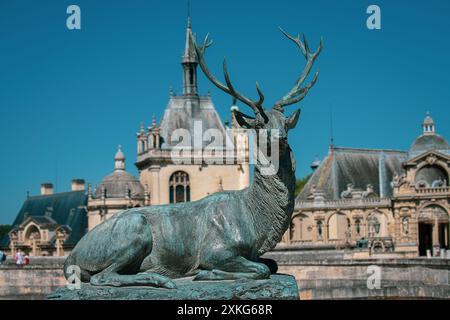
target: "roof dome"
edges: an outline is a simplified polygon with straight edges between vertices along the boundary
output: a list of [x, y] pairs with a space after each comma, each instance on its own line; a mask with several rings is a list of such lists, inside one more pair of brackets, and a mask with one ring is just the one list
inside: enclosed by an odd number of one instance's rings
[[428, 112], [422, 124], [423, 130], [423, 134], [418, 137], [413, 143], [409, 151], [409, 158], [415, 157], [423, 153], [433, 150], [446, 154], [450, 155], [450, 146], [445, 138], [435, 133], [435, 123]]
[[139, 180], [127, 172], [123, 170], [116, 170], [111, 174], [104, 178], [101, 183], [101, 187], [97, 188], [95, 195], [96, 198], [101, 198], [103, 190], [104, 190], [106, 198], [124, 198], [128, 196], [133, 199], [140, 198], [144, 198], [144, 189], [142, 185]]
[[96, 189], [95, 196], [97, 198], [101, 198], [104, 192], [105, 198], [124, 198], [129, 197], [133, 199], [140, 198], [144, 198], [144, 188], [138, 179], [129, 173], [125, 171], [125, 156], [120, 145], [114, 159], [115, 161], [115, 168], [114, 172], [103, 179], [101, 183], [99, 188]]
[[446, 151], [450, 150], [450, 146], [446, 140], [446, 139], [439, 135], [435, 134], [436, 135], [422, 135], [417, 138], [412, 145], [409, 151], [417, 153], [418, 152], [422, 153], [425, 152], [432, 150], [442, 151]]

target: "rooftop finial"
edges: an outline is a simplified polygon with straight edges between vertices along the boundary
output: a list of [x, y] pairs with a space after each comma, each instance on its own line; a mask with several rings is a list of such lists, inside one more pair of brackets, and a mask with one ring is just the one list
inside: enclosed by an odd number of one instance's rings
[[195, 96], [197, 95], [197, 73], [196, 69], [198, 64], [198, 62], [193, 43], [194, 35], [192, 34], [190, 16], [190, 1], [188, 0], [188, 18], [187, 16], [188, 23], [186, 33], [186, 39], [184, 51], [182, 59], [182, 63], [184, 71], [184, 76], [183, 83], [184, 81], [183, 92], [184, 95]]
[[188, 0], [187, 3], [187, 24], [188, 22], [187, 26], [190, 30], [191, 26], [190, 17], [190, 0]]
[[433, 120], [430, 115], [430, 113], [431, 112], [427, 111], [426, 116], [422, 124], [423, 132], [424, 135], [434, 135], [435, 133], [435, 125]]
[[156, 116], [154, 113], [152, 116], [152, 127], [155, 128], [156, 126]]
[[115, 156], [115, 170], [125, 170], [125, 156], [122, 150], [122, 146], [120, 144], [118, 147], [118, 150]]
[[333, 110], [331, 106], [330, 111], [330, 147], [333, 148], [334, 146], [334, 136], [333, 119]]

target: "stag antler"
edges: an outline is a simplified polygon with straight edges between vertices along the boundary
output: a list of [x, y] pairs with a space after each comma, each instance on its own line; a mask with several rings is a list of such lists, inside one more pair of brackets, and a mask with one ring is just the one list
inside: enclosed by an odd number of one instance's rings
[[319, 55], [323, 47], [323, 38], [321, 38], [319, 48], [312, 54], [305, 36], [303, 34], [303, 43], [299, 35], [295, 38], [290, 35], [281, 28], [279, 28], [282, 33], [288, 38], [294, 42], [300, 49], [302, 53], [307, 60], [306, 65], [302, 73], [289, 93], [288, 93], [275, 103], [274, 108], [282, 110], [284, 106], [291, 105], [296, 103], [300, 101], [306, 96], [308, 92], [315, 84], [317, 80], [319, 72], [316, 72], [311, 82], [303, 88], [301, 87], [304, 82], [308, 76], [315, 61]]
[[195, 38], [192, 39], [193, 44], [198, 58], [199, 64], [202, 70], [208, 79], [221, 90], [229, 94], [247, 105], [252, 108], [256, 115], [260, 114], [266, 122], [267, 117], [262, 106], [264, 100], [264, 96], [257, 82], [256, 83], [256, 89], [259, 96], [259, 100], [257, 101], [252, 100], [246, 97], [235, 90], [231, 82], [227, 69], [226, 58], [224, 58], [223, 65], [223, 69], [226, 85], [222, 84], [209, 70], [207, 66], [205, 61], [204, 56], [206, 49], [212, 45], [213, 41], [208, 41], [209, 35], [208, 33], [204, 41], [203, 45], [199, 47], [196, 42]]

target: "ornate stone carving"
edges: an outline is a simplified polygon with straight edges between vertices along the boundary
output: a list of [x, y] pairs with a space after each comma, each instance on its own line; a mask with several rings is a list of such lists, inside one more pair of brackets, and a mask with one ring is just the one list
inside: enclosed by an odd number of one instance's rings
[[402, 220], [402, 235], [404, 236], [408, 236], [409, 234], [409, 219], [408, 217], [404, 217]]
[[407, 182], [406, 179], [406, 174], [399, 174], [396, 172], [393, 177], [393, 181], [391, 182], [391, 186], [394, 188], [398, 188], [405, 184]]
[[345, 199], [349, 199], [352, 198], [353, 186], [353, 185], [354, 184], [350, 183], [348, 184], [347, 185], [347, 189], [341, 193], [341, 198]]
[[434, 165], [438, 159], [434, 154], [429, 155], [426, 159], [426, 162], [430, 165]]

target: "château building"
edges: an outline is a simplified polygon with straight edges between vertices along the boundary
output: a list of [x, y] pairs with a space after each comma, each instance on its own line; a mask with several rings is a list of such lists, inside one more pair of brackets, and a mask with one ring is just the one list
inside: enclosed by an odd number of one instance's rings
[[198, 63], [192, 41], [193, 37], [189, 19], [188, 22], [185, 48], [181, 61], [183, 72], [183, 95], [176, 95], [171, 91], [167, 106], [161, 121], [158, 126], [154, 117], [152, 124], [146, 131], [143, 125], [137, 136], [137, 157], [136, 166], [139, 171], [141, 184], [149, 186], [151, 205], [175, 203], [198, 200], [214, 192], [226, 190], [240, 190], [246, 188], [249, 184], [249, 146], [247, 133], [239, 131], [234, 120], [232, 128], [226, 127], [218, 115], [210, 94], [204, 95], [199, 94], [197, 79], [197, 69]]
[[71, 191], [58, 193], [54, 193], [53, 184], [44, 182], [41, 186], [41, 194], [37, 196], [28, 196], [13, 223], [13, 227], [8, 236], [0, 240], [0, 249], [7, 251], [10, 253], [20, 250], [34, 256], [62, 256], [71, 251], [76, 244], [85, 235], [87, 228], [87, 196], [85, 190], [85, 184], [84, 180], [78, 179], [73, 179], [72, 184]]
[[290, 228], [284, 236], [282, 245], [301, 248], [348, 248], [361, 247], [356, 253], [362, 256], [385, 253], [397, 256], [415, 256], [438, 255], [449, 247], [450, 179], [450, 146], [445, 139], [436, 133], [435, 124], [428, 113], [422, 124], [423, 132], [413, 143], [409, 151], [357, 149], [331, 146], [328, 154], [323, 161], [313, 163], [313, 174], [297, 198]]
[[126, 158], [120, 145], [114, 159], [114, 171], [93, 187], [90, 183], [85, 191], [85, 180], [74, 179], [71, 192], [54, 193], [52, 183], [42, 184], [41, 195], [27, 198], [13, 223], [13, 228], [7, 237], [0, 239], [0, 249], [12, 252], [19, 249], [32, 255], [67, 255], [86, 232], [118, 212], [131, 208], [154, 205], [195, 201], [215, 192], [245, 189], [249, 184], [249, 139], [247, 133], [239, 128], [232, 114], [231, 126], [224, 124], [216, 110], [210, 94], [200, 96], [197, 79], [197, 61], [192, 42], [193, 37], [190, 23], [188, 19], [184, 52], [181, 59], [183, 74], [183, 93], [177, 96], [171, 89], [168, 104], [159, 125], [154, 115], [151, 124], [146, 130], [143, 124], [136, 136], [137, 144], [137, 158], [135, 164], [139, 173], [139, 179], [126, 171]]

